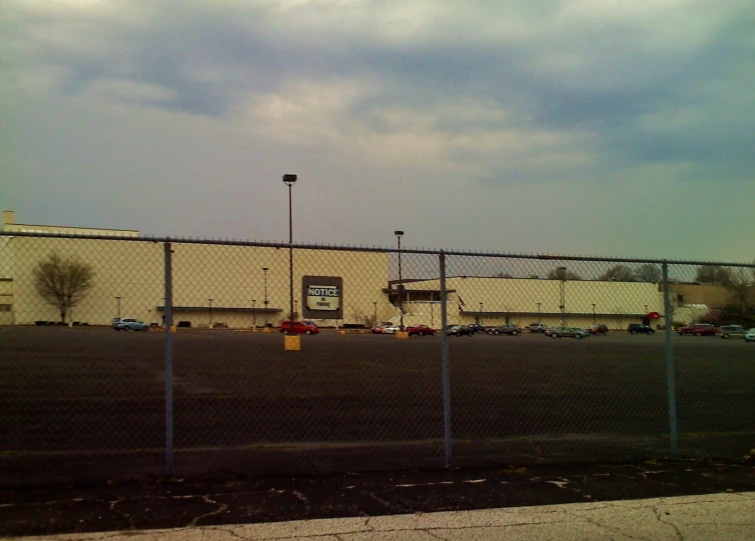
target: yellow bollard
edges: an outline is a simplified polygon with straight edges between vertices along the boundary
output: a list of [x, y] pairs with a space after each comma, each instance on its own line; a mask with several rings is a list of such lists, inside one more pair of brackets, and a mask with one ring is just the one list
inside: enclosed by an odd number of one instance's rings
[[176, 333], [177, 331], [177, 326], [173, 325], [172, 327], [171, 325], [171, 329], [170, 327], [172, 333]]
[[401, 339], [408, 339], [409, 337], [409, 333], [405, 331], [400, 331], [396, 332], [396, 338]]
[[301, 345], [300, 336], [296, 335], [284, 335], [284, 347], [285, 351], [301, 351]]
[[268, 327], [264, 327], [262, 332], [264, 333], [268, 333], [270, 332], [270, 328]]

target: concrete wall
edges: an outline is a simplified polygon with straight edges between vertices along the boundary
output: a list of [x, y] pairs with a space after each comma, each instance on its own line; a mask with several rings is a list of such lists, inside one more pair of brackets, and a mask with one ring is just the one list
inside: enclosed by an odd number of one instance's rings
[[[95, 274], [94, 286], [73, 311], [73, 320], [93, 324], [109, 324], [116, 315], [120, 295], [120, 317], [134, 317], [149, 323], [162, 323], [164, 262], [163, 244], [150, 242], [13, 237], [6, 243], [4, 252], [14, 284], [14, 313], [16, 324], [28, 324], [38, 320], [59, 320], [55, 308], [45, 303], [33, 288], [33, 268], [51, 253], [76, 258], [93, 266]], [[195, 326], [209, 326], [209, 298], [213, 299], [213, 322], [226, 322], [231, 327], [249, 327], [253, 323], [252, 300], [256, 300], [257, 324], [263, 324], [264, 278], [263, 267], [267, 267], [269, 309], [278, 311], [269, 315], [268, 321], [276, 325], [287, 316], [289, 301], [289, 277], [288, 250], [262, 247], [204, 245], [173, 243], [174, 304], [177, 308], [173, 321], [188, 320]], [[344, 322], [357, 323], [373, 316], [377, 304], [378, 318], [390, 318], [397, 313], [381, 292], [388, 282], [386, 254], [319, 250], [294, 250], [294, 297], [301, 303], [301, 277], [305, 275], [340, 276], [344, 282]], [[335, 324], [335, 321], [322, 320], [323, 325]], [[182, 312], [182, 307], [196, 309]]]

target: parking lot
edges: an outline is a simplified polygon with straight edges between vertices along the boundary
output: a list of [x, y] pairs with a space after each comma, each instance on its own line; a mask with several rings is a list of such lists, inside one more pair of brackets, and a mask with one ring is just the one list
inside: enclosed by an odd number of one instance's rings
[[[323, 331], [319, 336], [303, 336], [301, 352], [285, 352], [281, 334], [181, 329], [174, 336], [174, 432], [177, 466], [200, 473], [215, 469], [282, 470], [384, 469], [442, 464], [444, 431], [440, 336], [401, 340], [391, 336]], [[558, 339], [527, 333], [517, 336], [450, 337], [451, 413], [455, 460], [469, 464], [516, 461], [568, 461], [663, 453], [668, 447], [668, 394], [663, 332], [652, 336], [617, 333], [582, 340]], [[106, 328], [13, 327], [0, 332], [0, 395], [3, 474], [38, 475], [39, 468], [52, 474], [75, 466], [97, 477], [125, 457], [133, 461], [132, 471], [160, 470], [165, 440], [164, 336], [160, 332], [118, 333]], [[755, 344], [709, 337], [673, 336], [680, 450], [684, 455], [740, 456], [751, 448], [755, 410]]]

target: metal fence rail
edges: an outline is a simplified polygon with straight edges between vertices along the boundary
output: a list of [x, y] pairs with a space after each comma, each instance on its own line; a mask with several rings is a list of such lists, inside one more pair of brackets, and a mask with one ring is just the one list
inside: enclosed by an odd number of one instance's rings
[[[683, 261], [334, 246], [194, 239], [130, 238], [0, 233], [0, 407], [1, 469], [5, 483], [33, 482], [43, 474], [67, 478], [149, 474], [185, 475], [226, 469], [251, 473], [337, 471], [507, 463], [608, 460], [671, 455], [739, 457], [750, 449], [755, 415], [755, 349], [734, 326], [755, 327], [755, 265]], [[313, 321], [319, 334], [285, 341], [278, 330], [292, 314], [295, 321]], [[123, 331], [113, 331], [114, 319], [137, 320], [119, 325]]]

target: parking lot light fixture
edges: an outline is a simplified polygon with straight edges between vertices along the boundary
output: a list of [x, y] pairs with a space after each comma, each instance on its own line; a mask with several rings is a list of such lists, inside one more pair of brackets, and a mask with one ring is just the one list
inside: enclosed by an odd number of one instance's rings
[[560, 314], [561, 316], [560, 321], [560, 325], [563, 326], [565, 325], [565, 284], [567, 276], [567, 268], [563, 266], [559, 268], [561, 280], [560, 281]]
[[268, 303], [269, 305], [268, 294], [267, 275], [269, 268], [267, 267], [263, 267], [263, 284], [264, 296], [263, 307], [265, 315], [265, 327], [269, 326], [268, 325]]
[[402, 332], [404, 331], [404, 326], [403, 293], [402, 270], [402, 260], [401, 243], [401, 239], [405, 232], [401, 230], [396, 230], [393, 234], [397, 237], [398, 247], [398, 268], [399, 282], [398, 286], [399, 300], [400, 322], [399, 327]]
[[[292, 323], [295, 319], [294, 306], [293, 279], [293, 231], [292, 208], [292, 186], [297, 180], [297, 174], [284, 174], [282, 178], [283, 181], [288, 187], [289, 219], [289, 302], [289, 319]], [[289, 334], [293, 334], [293, 327], [290, 327]]]

